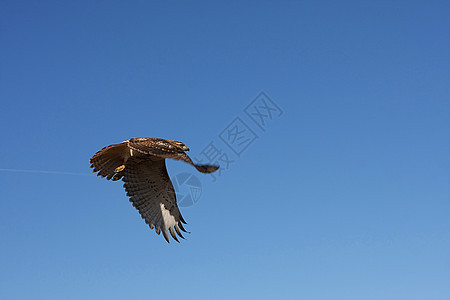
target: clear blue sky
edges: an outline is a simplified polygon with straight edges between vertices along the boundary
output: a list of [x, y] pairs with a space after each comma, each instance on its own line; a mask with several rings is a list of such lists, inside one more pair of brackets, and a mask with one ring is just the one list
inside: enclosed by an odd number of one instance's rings
[[[209, 1], [126, 1], [67, 2], [63, 1], [0, 1], [0, 127], [0, 299], [10, 299], [444, 299], [450, 298], [450, 24], [449, 1], [257, 1], [213, 3]], [[214, 181], [181, 162], [168, 162], [170, 176], [189, 171], [200, 179], [203, 187], [201, 199], [194, 205], [181, 210], [191, 232], [181, 244], [168, 244], [146, 226], [128, 200], [120, 182], [109, 182], [90, 173], [88, 160], [99, 148], [132, 137], [159, 137], [184, 141], [196, 157], [212, 141], [235, 162]], [[219, 135], [237, 117], [258, 136], [239, 158], [224, 144]], [[243, 110], [263, 90], [284, 113], [267, 121], [263, 132]]]

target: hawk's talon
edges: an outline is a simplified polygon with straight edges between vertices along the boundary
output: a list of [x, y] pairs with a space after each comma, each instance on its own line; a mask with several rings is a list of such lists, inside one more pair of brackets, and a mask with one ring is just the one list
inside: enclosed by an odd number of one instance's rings
[[124, 170], [125, 169], [125, 165], [122, 165], [120, 166], [115, 169], [116, 174], [117, 173], [118, 173]]

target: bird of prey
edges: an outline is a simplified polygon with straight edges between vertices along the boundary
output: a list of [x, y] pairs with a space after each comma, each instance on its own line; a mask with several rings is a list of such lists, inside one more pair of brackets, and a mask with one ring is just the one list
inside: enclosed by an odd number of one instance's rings
[[177, 236], [184, 238], [179, 230], [186, 232], [182, 224], [186, 224], [177, 205], [176, 196], [173, 186], [168, 175], [165, 162], [166, 158], [181, 160], [192, 165], [199, 171], [203, 173], [211, 173], [217, 170], [219, 166], [195, 164], [185, 152], [190, 150], [186, 145], [178, 141], [155, 138], [131, 138], [120, 143], [111, 145], [103, 148], [90, 159], [91, 167], [94, 173], [98, 172], [97, 176], [106, 177], [106, 179], [116, 181], [120, 179], [124, 180], [124, 187], [132, 204], [139, 212], [141, 216], [150, 227], [155, 230], [158, 235], [162, 232], [165, 239], [169, 243], [169, 234], [179, 243]]

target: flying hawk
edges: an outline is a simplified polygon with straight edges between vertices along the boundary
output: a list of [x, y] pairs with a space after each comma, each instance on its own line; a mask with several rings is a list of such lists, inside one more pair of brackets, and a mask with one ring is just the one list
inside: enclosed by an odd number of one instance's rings
[[131, 138], [120, 143], [105, 147], [96, 153], [90, 160], [91, 168], [94, 168], [93, 172], [98, 172], [97, 176], [106, 177], [106, 179], [116, 181], [120, 179], [124, 180], [124, 186], [131, 203], [139, 212], [141, 216], [150, 227], [155, 230], [158, 235], [162, 232], [165, 239], [169, 243], [169, 233], [178, 242], [177, 235], [184, 238], [179, 230], [186, 232], [182, 224], [186, 224], [177, 205], [176, 196], [173, 186], [168, 175], [165, 162], [166, 158], [181, 160], [192, 165], [199, 171], [203, 173], [211, 173], [217, 170], [219, 166], [195, 164], [185, 152], [190, 150], [187, 146], [181, 142], [156, 138]]

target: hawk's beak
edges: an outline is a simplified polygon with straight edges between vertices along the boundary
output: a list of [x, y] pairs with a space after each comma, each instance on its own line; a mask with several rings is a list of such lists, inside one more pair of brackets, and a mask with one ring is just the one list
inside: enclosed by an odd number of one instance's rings
[[190, 149], [186, 146], [184, 145], [182, 148], [183, 151], [189, 151]]

